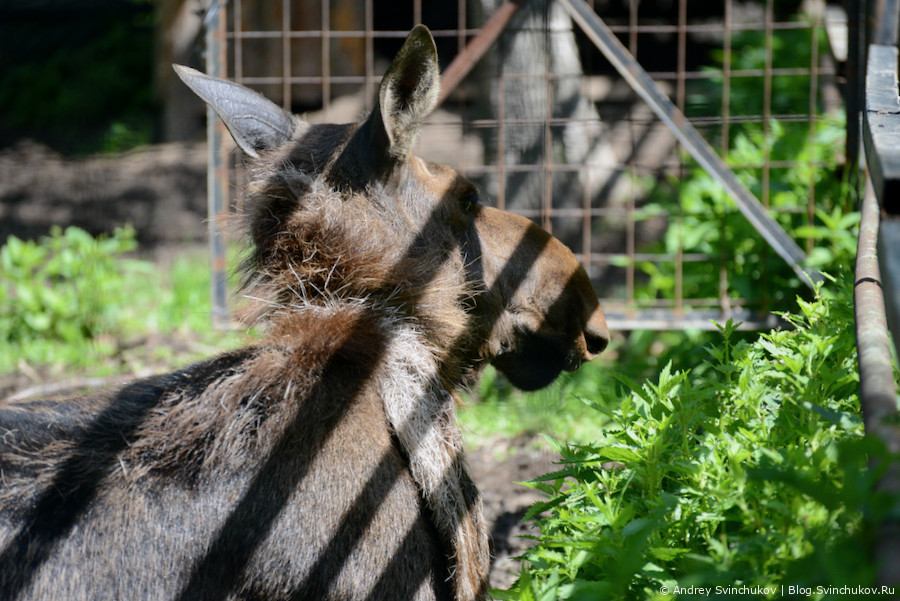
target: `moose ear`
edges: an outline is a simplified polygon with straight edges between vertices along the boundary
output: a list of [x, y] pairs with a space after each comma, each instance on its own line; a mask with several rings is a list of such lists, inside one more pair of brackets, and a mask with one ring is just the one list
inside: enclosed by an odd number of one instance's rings
[[206, 75], [194, 69], [180, 65], [172, 65], [178, 76], [219, 115], [239, 147], [248, 155], [257, 159], [260, 151], [271, 150], [291, 139], [295, 125], [292, 115], [260, 94], [241, 85], [230, 81]]
[[419, 128], [437, 105], [440, 83], [437, 51], [434, 40], [428, 28], [418, 24], [411, 32], [382, 79], [379, 91], [377, 112], [381, 119], [386, 134], [387, 152], [394, 160], [403, 160], [409, 155], [415, 143]]

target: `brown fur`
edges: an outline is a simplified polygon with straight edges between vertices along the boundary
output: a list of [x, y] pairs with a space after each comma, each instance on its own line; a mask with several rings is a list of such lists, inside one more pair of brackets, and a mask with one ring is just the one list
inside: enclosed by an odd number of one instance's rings
[[243, 268], [250, 315], [266, 325], [268, 333], [261, 344], [94, 397], [0, 405], [0, 599], [44, 599], [484, 599], [488, 584], [488, 544], [479, 494], [467, 471], [455, 415], [456, 391], [472, 383], [487, 362], [494, 362], [516, 385], [536, 389], [603, 349], [609, 336], [590, 281], [567, 248], [527, 220], [479, 205], [474, 187], [452, 168], [423, 161], [410, 153], [420, 124], [433, 108], [437, 92], [437, 59], [429, 32], [416, 27], [385, 76], [374, 114], [358, 125], [309, 125], [243, 88], [181, 69], [180, 76], [219, 112], [243, 149], [254, 158], [245, 219], [251, 250]]

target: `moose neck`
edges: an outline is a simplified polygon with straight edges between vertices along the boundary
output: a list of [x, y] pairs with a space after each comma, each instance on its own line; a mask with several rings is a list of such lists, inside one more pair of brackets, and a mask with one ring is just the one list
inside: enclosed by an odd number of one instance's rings
[[[309, 330], [315, 322], [326, 320], [340, 324], [353, 323], [352, 327], [367, 332], [367, 338], [382, 340], [367, 387], [373, 388], [382, 402], [386, 419], [409, 463], [410, 472], [430, 510], [437, 532], [453, 552], [458, 588], [486, 580], [485, 550], [486, 531], [482, 516], [481, 499], [468, 474], [462, 454], [462, 440], [455, 413], [455, 392], [473, 372], [475, 343], [465, 326], [470, 323], [459, 301], [462, 286], [451, 286], [437, 277], [429, 278], [430, 282], [407, 290], [399, 288], [385, 297], [362, 299], [327, 295], [301, 299], [290, 307], [273, 315], [273, 343], [291, 342], [292, 332]], [[477, 598], [478, 590], [460, 590], [461, 598]], [[447, 309], [443, 295], [454, 294], [453, 310]], [[347, 319], [348, 307], [358, 311], [354, 319]], [[449, 346], [444, 338], [455, 338]]]
[[[475, 367], [482, 329], [471, 314], [472, 300], [481, 284], [473, 266], [472, 241], [463, 242], [460, 230], [445, 225], [441, 205], [425, 215], [412, 198], [405, 199], [404, 186], [370, 186], [367, 195], [332, 188], [323, 176], [312, 177], [284, 162], [277, 176], [263, 176], [250, 184], [254, 193], [245, 203], [254, 209], [246, 216], [255, 248], [245, 266], [245, 295], [255, 301], [246, 316], [267, 321], [281, 332], [301, 320], [325, 318], [322, 310], [361, 303], [383, 324], [398, 316], [415, 325], [418, 335], [432, 348], [441, 365], [440, 376], [450, 390], [467, 384]], [[393, 197], [380, 201], [376, 188]]]

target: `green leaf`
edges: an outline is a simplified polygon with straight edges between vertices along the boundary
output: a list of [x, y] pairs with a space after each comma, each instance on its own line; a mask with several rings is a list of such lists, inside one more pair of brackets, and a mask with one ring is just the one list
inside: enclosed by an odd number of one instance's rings
[[619, 446], [609, 446], [598, 448], [596, 454], [598, 460], [618, 461], [627, 465], [642, 461], [641, 456], [633, 447], [621, 445]]
[[661, 561], [673, 561], [690, 552], [691, 548], [681, 547], [654, 547], [649, 549], [649, 553], [655, 558]]

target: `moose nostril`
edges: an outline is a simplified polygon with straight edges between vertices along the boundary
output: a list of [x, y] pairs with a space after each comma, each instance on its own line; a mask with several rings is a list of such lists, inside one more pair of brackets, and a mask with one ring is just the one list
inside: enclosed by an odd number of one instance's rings
[[590, 354], [595, 356], [600, 354], [607, 346], [609, 342], [609, 336], [607, 332], [593, 332], [587, 329], [584, 332], [584, 336], [587, 350]]
[[610, 336], [602, 310], [597, 305], [591, 313], [586, 322], [583, 328], [583, 334], [587, 352], [591, 355], [591, 359], [599, 354], [607, 347], [610, 340]]

